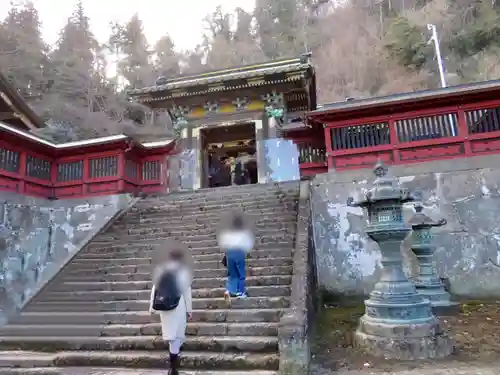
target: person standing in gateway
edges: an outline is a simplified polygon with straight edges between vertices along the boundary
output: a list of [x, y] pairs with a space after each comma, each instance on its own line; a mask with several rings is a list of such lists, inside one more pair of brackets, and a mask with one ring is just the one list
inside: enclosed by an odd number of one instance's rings
[[188, 250], [184, 249], [182, 245], [178, 244], [170, 244], [169, 247], [161, 249], [162, 255], [167, 258], [162, 261], [157, 260], [153, 263], [159, 265], [154, 269], [153, 276], [153, 286], [151, 292], [149, 308], [150, 313], [159, 313], [161, 321], [162, 338], [169, 346], [169, 360], [170, 364], [169, 375], [179, 375], [180, 357], [180, 349], [185, 340], [185, 336], [187, 325], [187, 320], [190, 320], [192, 316], [192, 293], [191, 289], [192, 277], [192, 269], [189, 259]]

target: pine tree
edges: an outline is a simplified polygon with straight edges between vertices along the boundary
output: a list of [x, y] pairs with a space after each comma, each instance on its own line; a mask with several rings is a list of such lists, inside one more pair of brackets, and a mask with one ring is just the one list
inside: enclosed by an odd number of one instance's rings
[[[206, 56], [206, 64], [212, 69], [218, 69], [249, 64], [263, 61], [264, 57], [257, 41], [257, 36], [252, 24], [253, 19], [253, 15], [246, 12], [242, 8], [237, 8], [233, 15], [223, 12], [219, 6], [214, 13], [204, 18], [209, 32], [204, 35]], [[236, 20], [236, 29], [232, 32], [231, 25], [234, 17]]]
[[151, 62], [152, 54], [149, 48], [148, 42], [144, 34], [142, 22], [136, 13], [125, 25], [117, 24], [113, 25], [114, 30], [110, 38], [110, 42], [114, 47], [116, 54], [121, 57], [118, 63], [117, 69], [117, 73], [126, 80], [128, 88], [140, 88], [154, 84], [155, 79], [154, 74], [154, 68]]
[[157, 41], [155, 45], [154, 52], [155, 56], [154, 63], [154, 69], [158, 77], [159, 76], [163, 76], [167, 78], [177, 77], [180, 73], [180, 69], [179, 60], [180, 56], [176, 53], [172, 39], [167, 35], [165, 35]]
[[[99, 71], [97, 62], [95, 57], [99, 55], [100, 47], [90, 29], [89, 19], [86, 15], [81, 0], [76, 5], [75, 10], [61, 31], [54, 50], [51, 55], [51, 71], [53, 83], [51, 90], [44, 96], [45, 112], [54, 120], [58, 120], [78, 125], [83, 126], [92, 110], [94, 94], [98, 90], [104, 79], [101, 75], [103, 70]], [[100, 129], [94, 129], [94, 133]]]
[[255, 18], [256, 16], [258, 34], [262, 48], [267, 58], [272, 59], [283, 57], [295, 56], [301, 53], [306, 52], [305, 41], [306, 24], [308, 20], [308, 11], [301, 0], [256, 0]]
[[19, 90], [25, 97], [37, 98], [46, 89], [48, 82], [46, 75], [48, 64], [47, 56], [48, 48], [44, 42], [41, 35], [41, 25], [38, 13], [32, 2], [28, 2], [21, 6], [12, 6], [5, 20], [0, 26], [0, 66], [3, 72]]

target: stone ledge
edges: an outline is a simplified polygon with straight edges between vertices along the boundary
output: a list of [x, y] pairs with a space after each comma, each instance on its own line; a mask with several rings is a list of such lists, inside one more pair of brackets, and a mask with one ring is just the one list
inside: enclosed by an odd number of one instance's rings
[[308, 193], [308, 183], [301, 183], [300, 190], [300, 195], [297, 219], [296, 241], [293, 259], [293, 272], [291, 284], [291, 303], [290, 308], [287, 312], [280, 320], [278, 335], [279, 341], [280, 356], [279, 371], [280, 375], [303, 375], [309, 373], [310, 351], [308, 336], [309, 327], [308, 316], [308, 296], [310, 283], [309, 266], [309, 221], [311, 212]]

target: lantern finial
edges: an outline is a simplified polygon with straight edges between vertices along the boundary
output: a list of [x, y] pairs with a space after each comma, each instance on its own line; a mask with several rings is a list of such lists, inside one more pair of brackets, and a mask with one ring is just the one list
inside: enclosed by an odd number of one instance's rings
[[378, 178], [386, 177], [388, 173], [388, 169], [380, 159], [375, 166], [373, 170], [374, 175]]
[[417, 214], [418, 213], [422, 213], [423, 209], [424, 209], [423, 205], [419, 202], [418, 202], [414, 204], [414, 208]]

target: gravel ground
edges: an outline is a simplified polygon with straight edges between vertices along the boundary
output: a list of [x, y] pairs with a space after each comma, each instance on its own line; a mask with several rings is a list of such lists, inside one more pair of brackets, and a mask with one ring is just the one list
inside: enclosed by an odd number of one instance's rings
[[361, 370], [333, 371], [315, 368], [313, 374], [320, 374], [327, 375], [331, 374], [342, 375], [496, 375], [500, 374], [500, 370], [497, 364], [495, 367], [491, 366], [483, 367], [479, 364], [471, 364], [467, 365], [459, 364], [453, 364], [449, 363], [433, 366], [425, 367], [417, 369], [409, 370], [383, 371]]
[[364, 312], [363, 306], [359, 305], [348, 307], [339, 307], [325, 308], [317, 319], [312, 342], [313, 362], [313, 375], [341, 374], [346, 375], [367, 375], [371, 374], [426, 375], [481, 375], [500, 374], [500, 307], [500, 302], [464, 301], [461, 304], [461, 312], [455, 316], [441, 319], [443, 326], [456, 341], [457, 353], [445, 359], [421, 361], [404, 361], [388, 360], [370, 357], [353, 347], [353, 334], [357, 326], [357, 322]]

